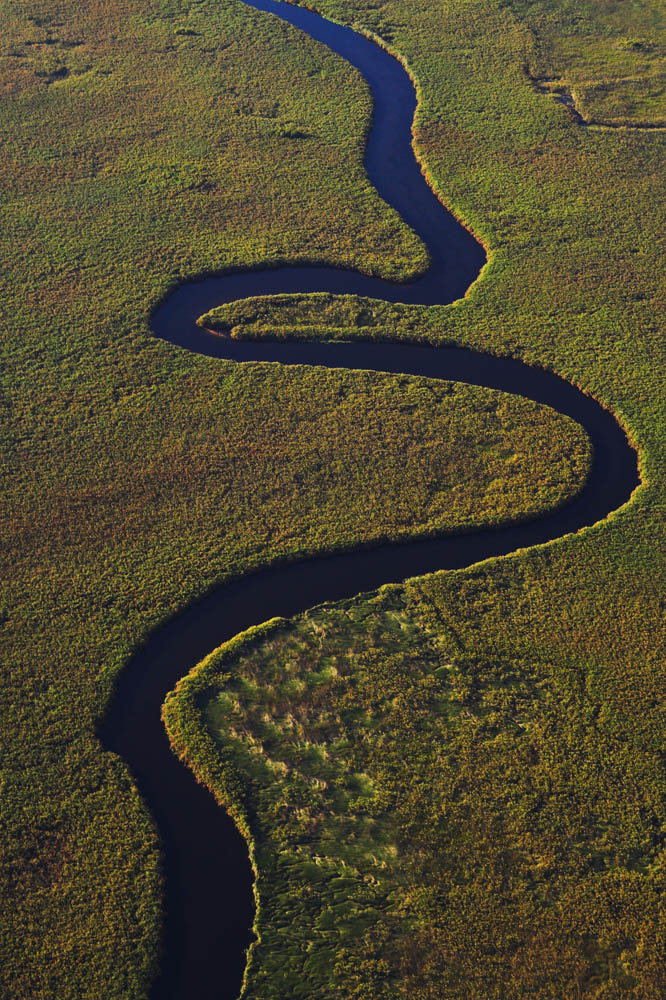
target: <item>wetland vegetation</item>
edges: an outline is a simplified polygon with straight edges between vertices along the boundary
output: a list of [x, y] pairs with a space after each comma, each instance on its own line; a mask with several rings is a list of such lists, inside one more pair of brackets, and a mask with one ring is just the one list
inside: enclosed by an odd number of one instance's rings
[[[3, 620], [3, 990], [16, 997], [143, 997], [157, 960], [160, 876], [156, 834], [122, 764], [101, 752], [94, 734], [119, 670], [154, 626], [221, 581], [270, 561], [462, 523], [472, 509], [494, 523], [547, 478], [546, 506], [575, 488], [587, 457], [579, 436], [551, 414], [482, 393], [488, 412], [479, 415], [474, 390], [443, 391], [408, 379], [415, 407], [397, 416], [406, 388], [399, 378], [266, 367], [253, 372], [177, 352], [149, 337], [148, 310], [179, 280], [224, 267], [316, 258], [389, 277], [407, 277], [424, 269], [423, 248], [374, 193], [360, 166], [369, 109], [367, 89], [344, 63], [290, 29], [232, 1], [1, 2], [3, 256], [10, 275], [2, 294], [5, 517]], [[323, 879], [317, 943], [330, 942], [339, 917], [341, 949], [313, 948], [308, 995], [378, 996], [378, 982], [428, 998], [444, 968], [451, 997], [518, 995], [663, 998], [664, 581], [664, 138], [657, 133], [585, 133], [530, 87], [525, 71], [561, 76], [575, 89], [588, 49], [561, 44], [572, 14], [562, 3], [453, 0], [450, 4], [316, 0], [317, 10], [373, 31], [405, 57], [420, 86], [416, 144], [436, 188], [490, 249], [491, 264], [469, 298], [452, 308], [383, 307], [379, 318], [334, 303], [325, 319], [336, 335], [455, 341], [553, 367], [617, 412], [640, 447], [644, 486], [626, 510], [574, 538], [454, 574], [439, 574], [279, 628], [245, 644], [242, 664], [221, 653], [198, 675], [218, 688], [194, 716], [189, 684], [169, 704], [169, 723], [197, 768], [212, 753], [208, 781], [227, 799], [217, 768], [226, 753], [248, 782], [242, 803], [263, 837], [262, 953], [255, 956], [251, 990], [277, 996], [280, 975], [295, 983], [309, 939], [284, 916], [303, 905], [303, 871]], [[291, 710], [313, 750], [312, 772], [279, 785], [295, 816], [285, 829], [287, 872], [270, 849], [278, 808], [261, 780], [277, 761], [303, 764], [302, 750], [282, 722]], [[348, 821], [358, 832], [358, 852], [311, 866], [302, 826], [325, 840]], [[310, 305], [284, 323], [268, 310], [233, 314], [260, 332], [318, 329]], [[317, 687], [306, 673], [314, 636], [333, 666]], [[512, 457], [535, 442], [539, 466], [506, 484]], [[288, 927], [290, 965], [276, 971], [267, 944]], [[471, 433], [474, 468], [455, 472], [456, 439]], [[274, 654], [274, 680], [262, 677], [253, 703], [245, 677]], [[331, 776], [324, 760], [343, 723], [350, 729]], [[367, 851], [376, 833], [388, 860], [380, 881]], [[593, 68], [598, 81], [634, 70], [604, 63]], [[447, 504], [438, 488], [445, 476], [463, 506]], [[316, 783], [335, 778], [334, 810]], [[223, 725], [230, 710], [240, 718], [233, 743]], [[217, 677], [236, 670], [225, 701]], [[287, 661], [296, 681], [287, 691], [279, 673]], [[544, 61], [544, 33], [552, 37], [552, 70]], [[659, 4], [644, 2], [639, 17], [658, 17]], [[259, 748], [274, 713], [274, 745]], [[491, 429], [490, 454], [474, 448]], [[341, 864], [359, 869], [341, 881]]]
[[585, 0], [581, 2], [533, 3], [528, 0], [512, 0], [512, 8], [528, 27], [535, 43], [528, 62], [529, 72], [553, 93], [574, 93], [578, 109], [587, 122], [623, 127], [666, 127], [666, 8], [658, 2], [621, 3], [614, 0]]
[[477, 998], [581, 996], [659, 996], [665, 990], [662, 840], [666, 822], [666, 798], [661, 750], [618, 737], [600, 716], [599, 700], [583, 664], [498, 648], [482, 632], [438, 616], [415, 581], [406, 588], [388, 587], [375, 596], [316, 609], [290, 622], [278, 620], [245, 634], [208, 659], [166, 703], [166, 718], [176, 748], [195, 759], [200, 777], [214, 788], [253, 842], [259, 909], [246, 993], [247, 997], [380, 997]]

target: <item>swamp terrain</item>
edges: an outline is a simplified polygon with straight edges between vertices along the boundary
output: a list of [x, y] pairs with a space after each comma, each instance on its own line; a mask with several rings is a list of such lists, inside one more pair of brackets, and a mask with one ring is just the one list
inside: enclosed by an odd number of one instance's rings
[[[460, 571], [436, 574], [258, 629], [214, 654], [170, 697], [164, 714], [175, 746], [246, 828], [259, 868], [258, 946], [252, 955], [245, 991], [255, 997], [585, 998], [661, 1000], [666, 992], [666, 720], [664, 522], [666, 479], [665, 304], [666, 206], [663, 6], [657, 2], [478, 0], [312, 0], [317, 11], [375, 35], [406, 61], [418, 86], [415, 145], [432, 186], [488, 249], [489, 262], [466, 298], [448, 307], [404, 307], [342, 300], [315, 310], [307, 300], [230, 306], [214, 317], [241, 336], [370, 337], [465, 345], [551, 368], [613, 409], [639, 450], [642, 484], [624, 509], [580, 534]], [[145, 998], [158, 961], [161, 887], [158, 835], [122, 761], [101, 751], [96, 733], [119, 673], [153, 629], [217, 585], [261, 566], [365, 543], [499, 523], [552, 508], [579, 490], [589, 459], [586, 441], [572, 423], [542, 407], [486, 390], [373, 374], [212, 361], [177, 350], [150, 336], [150, 312], [176, 283], [204, 273], [288, 261], [323, 261], [394, 279], [414, 277], [428, 265], [421, 244], [374, 192], [361, 165], [371, 100], [359, 74], [302, 34], [233, 0], [0, 0], [3, 363], [2, 858], [0, 993], [19, 998]], [[543, 88], [572, 95], [591, 127], [580, 126]]]

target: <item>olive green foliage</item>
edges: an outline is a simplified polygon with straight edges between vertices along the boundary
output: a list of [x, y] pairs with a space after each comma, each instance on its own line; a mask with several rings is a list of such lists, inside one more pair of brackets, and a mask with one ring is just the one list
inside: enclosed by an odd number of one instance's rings
[[[370, 106], [367, 88], [350, 67], [295, 31], [232, 0], [0, 0], [0, 188], [2, 192], [2, 536], [2, 861], [0, 994], [21, 998], [145, 997], [155, 961], [160, 921], [160, 877], [157, 836], [122, 763], [102, 753], [94, 734], [118, 672], [151, 629], [219, 582], [267, 563], [363, 543], [517, 516], [558, 503], [579, 486], [588, 458], [578, 430], [549, 412], [494, 394], [376, 375], [217, 363], [176, 350], [150, 337], [149, 312], [176, 281], [218, 269], [314, 258], [390, 277], [413, 276], [425, 267], [424, 248], [374, 192], [361, 167]], [[387, 313], [382, 335], [391, 336], [392, 319]]]
[[525, 23], [533, 34], [537, 46], [529, 62], [529, 73], [554, 93], [573, 93], [577, 109], [591, 123], [632, 126], [666, 126], [666, 9], [661, 0], [581, 0], [562, 0], [546, 3], [529, 0], [509, 0], [510, 7]]
[[398, 330], [404, 338], [418, 329], [418, 308], [399, 304], [390, 304], [377, 299], [367, 300], [354, 296], [335, 295], [327, 293], [316, 293], [306, 296], [286, 294], [269, 296], [259, 296], [215, 308], [198, 318], [199, 325], [208, 330], [237, 339], [260, 339], [267, 336], [294, 339], [320, 339], [323, 335], [327, 340], [348, 339], [351, 330], [363, 340], [384, 339], [387, 324]]
[[245, 992], [247, 998], [318, 997], [470, 999], [663, 996], [666, 985], [665, 867], [666, 799], [661, 750], [618, 735], [587, 665], [575, 658], [539, 659], [520, 652], [497, 654], [486, 636], [434, 614], [415, 584], [342, 604], [318, 608], [291, 622], [279, 620], [246, 634], [211, 656], [167, 701], [166, 718], [174, 744], [184, 755], [195, 751], [198, 775], [212, 785], [252, 839], [259, 909]]

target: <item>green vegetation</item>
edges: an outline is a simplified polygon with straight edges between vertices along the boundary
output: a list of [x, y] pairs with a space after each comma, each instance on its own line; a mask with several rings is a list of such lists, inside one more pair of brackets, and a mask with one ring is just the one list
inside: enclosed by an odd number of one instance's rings
[[350, 331], [361, 340], [385, 339], [387, 324], [400, 331], [401, 337], [409, 339], [418, 328], [419, 307], [391, 304], [375, 299], [369, 301], [358, 297], [316, 293], [308, 296], [290, 295], [259, 296], [218, 307], [198, 318], [199, 325], [211, 331], [238, 339], [284, 338], [309, 340], [323, 337], [327, 340], [350, 339]]
[[[253, 861], [258, 874], [258, 943], [251, 951], [246, 997], [435, 998], [446, 1000], [570, 997], [661, 997], [666, 989], [664, 910], [666, 802], [662, 750], [617, 733], [588, 664], [560, 658], [536, 659], [521, 652], [497, 651], [496, 639], [434, 615], [416, 584], [338, 605], [320, 607], [290, 623], [280, 619], [243, 635], [213, 655], [166, 702], [166, 719], [175, 747], [185, 756], [194, 754], [198, 776], [212, 786], [253, 842]], [[466, 586], [466, 577], [453, 573], [454, 584]]]
[[[369, 102], [366, 88], [344, 63], [288, 28], [231, 0], [0, 0], [2, 257], [9, 278], [2, 289], [4, 531], [2, 621], [2, 992], [18, 998], [139, 998], [146, 994], [159, 922], [157, 838], [122, 765], [101, 754], [93, 733], [117, 673], [150, 629], [223, 579], [268, 562], [441, 524], [443, 507], [414, 489], [452, 415], [444, 392], [413, 380], [212, 363], [150, 339], [148, 311], [175, 281], [214, 269], [282, 260], [324, 260], [391, 277], [413, 275], [425, 265], [422, 248], [375, 195], [360, 169]], [[524, 67], [578, 84], [559, 36], [569, 18], [555, 0], [515, 8], [502, 0], [315, 0], [318, 9], [376, 32], [403, 54], [420, 84], [417, 147], [434, 185], [491, 250], [491, 263], [469, 297], [450, 309], [382, 307], [380, 320], [336, 306], [325, 318], [337, 335], [456, 341], [551, 367], [613, 407], [640, 446], [644, 488], [609, 522], [545, 548], [392, 589], [387, 610], [414, 639], [414, 652], [364, 626], [360, 637], [329, 640], [356, 651], [359, 702], [372, 698], [382, 682], [398, 703], [374, 709], [379, 727], [400, 720], [400, 697], [415, 703], [414, 731], [392, 729], [386, 747], [416, 768], [395, 778], [429, 839], [380, 871], [402, 894], [383, 908], [361, 848], [372, 824], [360, 823], [359, 876], [321, 891], [361, 926], [368, 959], [362, 963], [350, 934], [333, 967], [312, 966], [329, 995], [346, 978], [351, 996], [372, 996], [386, 969], [415, 994], [441, 997], [429, 984], [445, 966], [450, 992], [485, 1000], [502, 981], [529, 996], [663, 1000], [662, 850], [666, 681], [665, 585], [666, 403], [664, 392], [666, 192], [662, 133], [584, 131], [530, 86]], [[280, 920], [298, 887], [272, 854], [260, 860], [274, 892], [262, 898], [265, 949], [257, 957], [253, 982], [270, 967], [271, 912]], [[448, 740], [437, 777], [451, 807], [449, 832], [422, 787], [435, 758], [417, 735], [443, 732]], [[358, 737], [345, 759], [380, 785], [384, 763]], [[382, 819], [388, 846], [413, 841], [405, 803], [393, 822]], [[339, 787], [362, 819], [370, 785], [341, 774]], [[418, 409], [395, 420], [383, 408], [405, 398], [403, 386], [420, 396]], [[548, 69], [536, 16], [562, 56]], [[313, 743], [329, 737], [314, 730], [336, 706], [312, 703]], [[652, 36], [618, 3], [629, 39]], [[311, 311], [299, 318], [274, 316], [274, 329], [307, 328]], [[242, 808], [271, 810], [256, 781]], [[204, 767], [198, 750], [207, 733], [187, 730], [189, 756]], [[363, 914], [380, 909], [376, 940], [362, 929]], [[408, 948], [430, 959], [417, 983]], [[487, 393], [497, 444], [506, 430]], [[340, 866], [334, 851], [320, 868], [324, 880]], [[461, 780], [459, 799], [444, 785], [447, 772]], [[503, 517], [500, 489], [485, 509]], [[590, 47], [576, 48], [581, 77]], [[656, 18], [657, 3], [630, 6]], [[309, 515], [329, 502], [326, 524]], [[509, 445], [515, 453], [525, 433], [521, 424]], [[387, 502], [374, 487], [395, 482]], [[534, 934], [512, 936], [523, 919]], [[407, 449], [411, 474], [397, 474]], [[220, 715], [207, 718], [221, 740]], [[460, 904], [449, 895], [453, 871]]]
[[[375, 322], [359, 303], [327, 305], [324, 320], [336, 336], [378, 336], [460, 342], [550, 365], [619, 413], [640, 449], [643, 485], [626, 509], [574, 538], [455, 573], [442, 573], [260, 630], [215, 654], [168, 700], [167, 717], [174, 744], [253, 838], [258, 871], [260, 945], [254, 950], [246, 995], [459, 998], [537, 997], [541, 1000], [661, 1000], [664, 995], [666, 900], [664, 880], [666, 693], [666, 591], [664, 517], [666, 454], [664, 234], [666, 223], [663, 133], [631, 130], [586, 131], [532, 89], [524, 68], [544, 66], [544, 39], [535, 35], [537, 20], [557, 53], [572, 10], [552, 0], [526, 5], [455, 0], [449, 5], [316, 1], [317, 9], [380, 34], [404, 55], [420, 84], [421, 102], [416, 131], [418, 151], [445, 197], [491, 248], [491, 264], [466, 300], [444, 310], [382, 306]], [[307, 304], [287, 300], [272, 317], [267, 302], [245, 303], [205, 318], [242, 336], [313, 334], [313, 317]], [[570, 67], [562, 55], [556, 71], [572, 85], [590, 50], [578, 44]], [[661, 15], [659, 3], [614, 7], [624, 19]], [[589, 77], [612, 80], [616, 68], [598, 62]]]
[[508, 0], [513, 11], [526, 22], [535, 39], [535, 50], [529, 62], [530, 75], [544, 82], [551, 92], [573, 92], [578, 110], [590, 122], [624, 125], [658, 125], [666, 127], [666, 7], [655, 0], [635, 0], [628, 2], [616, 0], [561, 0], [557, 3], [543, 3], [530, 0]]
[[[588, 457], [577, 429], [548, 412], [499, 395], [399, 378], [211, 362], [152, 340], [148, 312], [175, 282], [214, 269], [282, 260], [322, 259], [389, 277], [416, 274], [426, 263], [422, 247], [374, 193], [360, 166], [370, 104], [365, 86], [344, 63], [288, 28], [231, 0], [106, 0], [0, 0], [2, 250], [3, 404], [2, 787], [1, 994], [19, 998], [127, 998], [145, 996], [157, 950], [160, 880], [156, 834], [121, 762], [102, 754], [94, 734], [118, 672], [151, 629], [222, 580], [267, 563], [368, 541], [498, 520], [555, 504], [579, 485]], [[411, 336], [426, 336], [430, 320], [419, 312]], [[382, 335], [393, 333], [390, 311]]]

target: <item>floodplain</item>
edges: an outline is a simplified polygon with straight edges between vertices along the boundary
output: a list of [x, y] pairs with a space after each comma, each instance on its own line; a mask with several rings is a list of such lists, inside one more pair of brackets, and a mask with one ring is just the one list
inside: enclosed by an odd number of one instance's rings
[[[226, 268], [314, 258], [390, 278], [415, 276], [427, 263], [417, 239], [374, 194], [361, 166], [370, 107], [364, 83], [339, 60], [293, 31], [235, 3], [124, 0], [100, 5], [35, 1], [0, 5], [4, 29], [0, 57], [4, 255], [11, 278], [3, 290], [6, 522], [3, 616], [3, 989], [18, 997], [146, 997], [159, 955], [161, 877], [157, 833], [121, 761], [102, 753], [95, 735], [118, 674], [150, 631], [216, 585], [268, 563], [407, 534], [463, 526], [471, 511], [491, 524], [530, 503], [544, 480], [553, 488], [536, 502], [546, 507], [579, 486], [586, 445], [556, 417], [493, 398], [484, 418], [472, 389], [443, 394], [414, 382], [415, 407], [397, 417], [406, 388], [394, 377], [222, 365], [174, 350], [150, 337], [149, 312], [178, 281]], [[589, 49], [560, 42], [572, 10], [563, 4], [454, 0], [448, 5], [319, 1], [316, 9], [375, 33], [405, 58], [419, 86], [416, 146], [436, 191], [489, 249], [489, 266], [470, 296], [451, 308], [383, 309], [372, 336], [467, 345], [552, 368], [613, 409], [639, 449], [643, 485], [625, 510], [577, 536], [460, 572], [435, 575], [280, 628], [248, 652], [225, 702], [211, 697], [205, 721], [222, 754], [231, 752], [223, 723], [230, 704], [244, 720], [232, 752], [270, 839], [273, 804], [259, 778], [274, 759], [246, 749], [262, 730], [242, 684], [264, 655], [293, 661], [293, 708], [320, 757], [339, 720], [326, 717], [336, 696], [357, 726], [342, 756], [338, 822], [354, 824], [376, 797], [378, 839], [405, 855], [386, 869], [385, 886], [401, 885], [404, 909], [385, 907], [373, 940], [362, 921], [373, 906], [354, 880], [322, 893], [318, 947], [338, 928], [356, 926], [368, 946], [362, 962], [346, 940], [330, 965], [315, 948], [308, 995], [379, 996], [382, 983], [396, 995], [440, 996], [443, 968], [450, 997], [555, 996], [662, 998], [664, 991], [664, 596], [664, 137], [655, 131], [587, 131], [532, 88], [528, 73], [561, 77], [574, 91]], [[634, 122], [664, 120], [657, 86], [659, 43], [647, 30], [660, 5], [640, 3], [639, 46], [622, 48], [623, 65], [595, 64], [594, 80], [650, 78], [639, 107], [621, 106]], [[290, 925], [290, 966], [279, 971], [267, 950], [251, 971], [256, 994], [278, 995], [281, 974], [296, 992], [304, 937]], [[267, 853], [266, 943], [297, 888]], [[336, 668], [321, 678], [331, 705], [308, 693], [303, 666], [314, 629]], [[445, 742], [434, 803], [425, 735]], [[516, 485], [511, 460], [523, 446], [543, 463]], [[336, 336], [364, 337], [367, 328], [336, 305]], [[365, 740], [362, 713], [387, 736], [385, 759]], [[362, 874], [373, 834], [364, 828], [355, 857]], [[315, 792], [302, 821], [325, 827]], [[279, 731], [274, 760], [297, 751]], [[455, 471], [462, 440], [476, 466]], [[552, 33], [552, 68], [543, 61], [544, 32]], [[257, 698], [269, 710], [275, 693], [259, 684]], [[346, 623], [368, 615], [366, 630]], [[422, 853], [413, 824], [422, 819]]]

